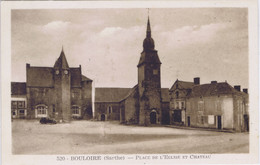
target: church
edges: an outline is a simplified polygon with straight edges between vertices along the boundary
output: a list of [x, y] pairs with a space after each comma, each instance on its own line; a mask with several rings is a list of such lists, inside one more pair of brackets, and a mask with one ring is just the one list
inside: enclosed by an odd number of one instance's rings
[[[155, 44], [153, 39], [151, 35], [151, 30], [149, 18], [148, 18], [146, 34], [146, 37], [143, 42], [143, 50], [140, 57], [139, 63], [137, 65], [138, 75], [138, 83], [132, 88], [102, 88], [96, 89], [95, 96], [95, 118], [98, 120], [120, 120], [121, 123], [130, 124], [148, 125], [155, 124], [169, 124], [169, 88], [161, 88], [161, 62], [158, 55], [157, 50], [155, 50]], [[105, 90], [110, 92], [105, 95], [110, 95], [110, 97], [105, 97], [102, 100], [102, 94]], [[106, 100], [106, 98], [110, 98], [110, 100]]]
[[83, 75], [82, 76], [82, 71], [81, 66], [73, 68], [69, 66], [62, 47], [62, 50], [59, 57], [56, 61], [53, 67], [45, 67], [31, 66], [30, 64], [26, 64], [26, 82], [22, 83], [12, 82], [11, 85], [11, 100], [12, 118], [23, 118], [30, 119], [46, 117], [53, 118], [60, 122], [68, 122], [72, 119], [92, 119], [92, 80]]

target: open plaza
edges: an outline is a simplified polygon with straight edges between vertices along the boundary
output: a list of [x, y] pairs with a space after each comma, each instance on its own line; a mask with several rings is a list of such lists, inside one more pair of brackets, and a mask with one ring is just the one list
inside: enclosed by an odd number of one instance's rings
[[44, 154], [158, 154], [205, 153], [209, 154], [220, 153], [249, 153], [249, 132], [235, 133], [211, 131], [200, 129], [183, 129], [167, 127], [162, 125], [151, 127], [146, 127], [131, 125], [123, 125], [118, 122], [112, 121], [107, 121], [103, 122], [97, 121], [88, 121], [84, 120], [78, 121], [73, 121], [69, 123], [55, 124], [40, 124], [38, 120], [21, 120], [17, 119], [12, 121], [12, 150], [13, 154], [31, 154], [35, 155]]

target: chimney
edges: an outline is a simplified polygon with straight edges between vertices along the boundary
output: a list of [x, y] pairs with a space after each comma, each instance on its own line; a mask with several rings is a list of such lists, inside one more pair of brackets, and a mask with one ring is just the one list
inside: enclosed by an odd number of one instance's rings
[[217, 84], [217, 81], [211, 81], [211, 84]]
[[248, 90], [249, 89], [245, 88], [243, 90], [244, 93], [248, 94]]
[[238, 91], [240, 91], [240, 85], [235, 85], [234, 88]]
[[194, 79], [194, 83], [195, 85], [199, 85], [200, 83], [200, 78], [199, 77], [195, 77]]

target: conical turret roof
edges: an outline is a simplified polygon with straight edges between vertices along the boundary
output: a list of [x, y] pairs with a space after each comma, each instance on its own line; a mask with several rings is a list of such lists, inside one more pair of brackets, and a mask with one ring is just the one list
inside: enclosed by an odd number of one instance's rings
[[54, 68], [69, 69], [69, 66], [65, 56], [65, 54], [63, 50], [63, 47], [61, 53], [59, 57], [56, 61], [54, 67]]

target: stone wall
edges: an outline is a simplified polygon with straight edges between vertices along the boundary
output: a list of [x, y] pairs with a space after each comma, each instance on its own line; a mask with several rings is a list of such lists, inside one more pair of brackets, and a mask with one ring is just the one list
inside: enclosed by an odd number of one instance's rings
[[138, 89], [136, 88], [126, 99], [124, 102], [124, 112], [125, 116], [124, 121], [125, 124], [138, 124], [139, 120], [139, 108]]
[[34, 118], [36, 117], [35, 110], [36, 106], [42, 104], [48, 106], [48, 113], [50, 116], [54, 116], [55, 114], [55, 112], [53, 112], [53, 107], [55, 107], [55, 97], [56, 99], [55, 93], [53, 88], [44, 88], [28, 87], [27, 90], [27, 118], [30, 119]]
[[222, 95], [220, 96], [198, 97], [191, 98], [187, 99], [186, 112], [186, 126], [188, 126], [188, 116], [190, 119], [190, 126], [198, 127], [217, 128], [218, 128], [218, 122], [220, 122], [221, 129], [233, 129], [233, 112], [234, 114], [233, 100], [232, 95]]
[[[120, 103], [103, 102], [95, 102], [95, 119], [100, 121], [101, 119], [101, 115], [104, 114], [105, 116], [105, 120], [120, 120]], [[109, 107], [111, 107], [110, 110], [109, 112]]]

